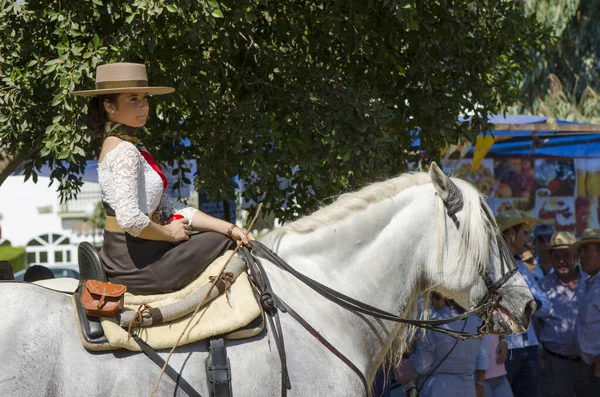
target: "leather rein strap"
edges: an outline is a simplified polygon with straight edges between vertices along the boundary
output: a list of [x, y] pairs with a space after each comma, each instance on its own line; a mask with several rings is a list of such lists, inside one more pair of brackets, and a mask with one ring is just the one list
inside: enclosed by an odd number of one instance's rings
[[[480, 339], [483, 335], [482, 333], [474, 334], [449, 330], [438, 327], [441, 325], [447, 324], [458, 320], [462, 320], [485, 311], [487, 312], [491, 311], [497, 302], [499, 297], [496, 293], [489, 293], [484, 296], [480, 303], [474, 308], [459, 315], [448, 318], [436, 320], [417, 320], [400, 317], [369, 305], [342, 294], [302, 274], [289, 265], [275, 253], [263, 244], [255, 240], [251, 242], [253, 250], [270, 261], [281, 269], [287, 271], [319, 294], [349, 311], [356, 312], [372, 316], [378, 318], [395, 322], [408, 324], [452, 336], [459, 340]], [[505, 278], [509, 278], [513, 274], [507, 273]]]
[[[272, 330], [276, 331], [274, 334], [282, 366], [282, 396], [287, 396], [287, 390], [291, 389], [291, 385], [287, 368], [285, 350], [279, 317], [277, 309], [288, 313], [299, 323], [313, 336], [336, 356], [355, 372], [362, 382], [366, 390], [368, 390], [368, 384], [366, 379], [360, 370], [342, 353], [330, 343], [314, 328], [279, 297], [275, 296], [271, 288], [270, 283], [265, 273], [261, 262], [257, 258], [250, 254], [248, 249], [244, 246], [244, 252], [248, 259], [247, 262], [251, 272], [251, 279], [258, 289], [261, 295], [260, 300], [265, 310], [269, 315], [268, 319]], [[271, 317], [275, 317], [279, 328], [275, 328]], [[270, 251], [263, 244], [260, 245]], [[252, 249], [257, 249], [255, 244]], [[252, 241], [253, 245], [257, 241]]]
[[265, 313], [268, 313], [267, 319], [276, 344], [281, 364], [282, 385], [281, 396], [287, 396], [287, 390], [291, 390], [291, 383], [288, 375], [284, 340], [278, 309], [286, 313], [286, 306], [282, 302], [273, 292], [268, 278], [260, 261], [252, 255], [247, 247], [243, 245], [242, 249], [250, 272], [250, 280], [260, 295], [260, 303]]

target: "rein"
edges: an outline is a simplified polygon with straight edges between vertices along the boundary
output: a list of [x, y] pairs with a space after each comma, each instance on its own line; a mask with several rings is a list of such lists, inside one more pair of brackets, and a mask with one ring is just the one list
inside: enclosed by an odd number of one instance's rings
[[253, 251], [259, 254], [273, 263], [281, 269], [287, 271], [309, 287], [324, 297], [344, 308], [352, 312], [365, 314], [374, 317], [395, 322], [407, 324], [442, 333], [452, 336], [459, 340], [478, 339], [482, 337], [484, 333], [473, 334], [465, 332], [455, 331], [440, 328], [439, 326], [476, 315], [484, 311], [488, 314], [498, 300], [493, 298], [490, 293], [486, 294], [478, 305], [473, 309], [466, 311], [460, 315], [438, 320], [418, 320], [401, 317], [371, 306], [340, 293], [308, 277], [297, 271], [270, 249], [263, 244], [255, 240], [251, 242]]
[[[466, 310], [460, 315], [437, 320], [417, 320], [401, 317], [369, 305], [340, 293], [304, 275], [296, 270], [269, 248], [260, 242], [255, 240], [250, 242], [252, 252], [243, 246], [250, 273], [250, 278], [260, 296], [260, 302], [268, 316], [269, 324], [274, 336], [281, 363], [282, 386], [281, 395], [285, 397], [291, 386], [287, 366], [284, 341], [278, 310], [289, 314], [312, 335], [357, 374], [363, 384], [368, 395], [370, 395], [367, 381], [361, 371], [345, 356], [330, 343], [313, 327], [272, 291], [268, 277], [258, 257], [262, 256], [282, 270], [286, 271], [319, 294], [332, 302], [349, 311], [356, 314], [360, 313], [381, 319], [415, 326], [448, 335], [460, 340], [479, 339], [489, 330], [489, 321], [492, 317], [492, 313], [501, 298], [499, 290], [518, 270], [512, 257], [508, 263], [513, 263], [512, 268], [506, 261], [502, 237], [496, 233], [496, 241], [501, 263], [501, 277], [494, 282], [487, 272], [487, 268], [479, 271], [479, 275], [483, 280], [487, 288], [487, 292], [473, 309]], [[456, 214], [463, 209], [462, 191], [447, 177], [448, 194], [444, 194], [443, 200], [448, 217], [452, 220], [457, 229], [460, 229], [460, 222]], [[464, 328], [459, 332], [439, 327], [459, 320], [465, 320], [473, 315], [477, 315], [484, 321], [477, 334], [464, 332]], [[493, 216], [480, 197], [480, 204], [490, 225], [496, 225]], [[436, 165], [434, 171], [440, 172]]]

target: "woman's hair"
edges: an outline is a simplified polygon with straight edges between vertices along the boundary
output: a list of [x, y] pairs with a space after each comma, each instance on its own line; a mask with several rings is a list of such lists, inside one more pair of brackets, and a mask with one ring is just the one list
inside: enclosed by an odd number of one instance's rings
[[120, 94], [114, 94], [100, 95], [92, 98], [88, 105], [88, 111], [86, 120], [86, 124], [89, 130], [96, 135], [102, 135], [105, 123], [109, 121], [108, 114], [104, 107], [104, 102], [107, 101], [114, 104], [116, 107], [117, 103], [117, 99]]

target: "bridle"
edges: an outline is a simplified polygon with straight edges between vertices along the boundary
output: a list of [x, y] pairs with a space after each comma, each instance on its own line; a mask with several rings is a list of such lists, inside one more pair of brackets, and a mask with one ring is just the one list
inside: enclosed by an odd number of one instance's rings
[[[361, 379], [367, 388], [367, 383], [363, 374], [353, 363], [327, 341], [309, 324], [286, 303], [272, 291], [270, 283], [258, 256], [265, 258], [279, 268], [288, 272], [309, 287], [327, 299], [352, 312], [368, 315], [376, 318], [415, 326], [449, 335], [459, 340], [480, 339], [489, 329], [489, 323], [494, 309], [501, 299], [499, 290], [518, 270], [513, 258], [506, 255], [507, 249], [503, 246], [504, 242], [501, 235], [497, 232], [496, 241], [501, 258], [501, 277], [494, 282], [485, 269], [480, 269], [479, 274], [482, 278], [487, 288], [486, 293], [475, 307], [456, 316], [435, 320], [418, 320], [401, 317], [369, 305], [342, 294], [304, 275], [293, 268], [268, 247], [258, 241], [251, 241], [252, 253], [245, 249], [245, 255], [248, 259], [252, 282], [260, 294], [260, 301], [267, 314], [274, 334], [282, 365], [282, 395], [286, 396], [286, 390], [291, 388], [287, 372], [284, 343], [278, 316], [277, 309], [290, 314], [306, 329], [353, 370]], [[461, 224], [455, 214], [463, 208], [462, 191], [448, 178], [450, 192], [447, 198], [443, 199], [447, 214], [459, 229]], [[459, 320], [466, 319], [474, 315], [480, 317], [483, 323], [476, 334], [442, 328], [439, 326]], [[481, 200], [481, 207], [491, 225], [495, 225], [494, 217]]]
[[[486, 287], [486, 293], [472, 310], [466, 310], [453, 300], [446, 298], [456, 307], [469, 316], [476, 314], [482, 320], [482, 324], [479, 328], [477, 334], [472, 334], [461, 332], [451, 331], [445, 332], [437, 328], [432, 330], [447, 334], [461, 340], [480, 338], [485, 334], [489, 332], [489, 321], [492, 315], [492, 312], [501, 299], [499, 290], [503, 286], [518, 272], [518, 268], [512, 257], [507, 255], [508, 250], [505, 246], [506, 244], [501, 234], [498, 231], [495, 235], [497, 248], [500, 255], [501, 276], [494, 282], [485, 269], [480, 268], [479, 275], [483, 280]], [[462, 193], [458, 187], [447, 177], [448, 188], [449, 192], [446, 198], [442, 198], [448, 216], [454, 223], [458, 230], [460, 227], [460, 223], [456, 215], [464, 207]], [[480, 197], [480, 206], [485, 215], [489, 225], [495, 225], [495, 221], [493, 215]], [[445, 319], [450, 322], [462, 319], [460, 315]]]

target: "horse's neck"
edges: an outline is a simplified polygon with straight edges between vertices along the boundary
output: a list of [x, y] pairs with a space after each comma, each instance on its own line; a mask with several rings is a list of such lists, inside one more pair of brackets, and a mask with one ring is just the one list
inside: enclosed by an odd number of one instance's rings
[[[403, 194], [375, 205], [347, 218], [303, 235], [291, 233], [284, 236], [275, 247], [281, 256], [300, 272], [348, 296], [378, 308], [398, 315], [403, 313], [413, 293], [417, 272], [414, 267], [415, 253], [424, 239], [428, 224], [427, 205], [417, 203], [414, 192]], [[363, 371], [372, 371], [400, 329], [398, 324], [382, 321], [366, 316], [358, 316], [328, 301], [288, 275], [275, 270], [276, 292], [326, 338], [344, 353]], [[412, 218], [419, 218], [418, 222]]]

